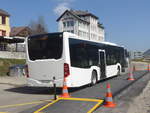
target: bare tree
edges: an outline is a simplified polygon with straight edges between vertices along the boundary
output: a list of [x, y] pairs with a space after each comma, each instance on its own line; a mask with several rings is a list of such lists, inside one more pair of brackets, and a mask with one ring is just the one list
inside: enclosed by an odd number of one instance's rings
[[39, 16], [38, 20], [37, 21], [33, 21], [33, 20], [30, 22], [29, 27], [32, 31], [32, 35], [39, 34], [47, 33], [48, 32], [47, 27], [45, 23], [44, 18], [43, 16]]

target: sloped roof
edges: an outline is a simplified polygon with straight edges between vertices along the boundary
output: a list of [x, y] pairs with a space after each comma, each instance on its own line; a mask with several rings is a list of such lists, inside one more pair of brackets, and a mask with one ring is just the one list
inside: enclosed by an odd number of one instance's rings
[[68, 13], [72, 15], [76, 18], [89, 24], [89, 22], [81, 18], [77, 15], [69, 10], [67, 10], [55, 21], [59, 21], [66, 13]]
[[62, 17], [62, 16], [68, 12], [69, 13], [78, 19], [85, 22], [89, 23], [89, 22], [81, 18], [81, 16], [91, 16], [97, 19], [98, 19], [98, 17], [91, 13], [90, 13], [87, 11], [73, 10], [67, 10], [56, 20], [59, 21]]
[[10, 16], [11, 15], [7, 12], [1, 9], [0, 10], [0, 15]]
[[87, 11], [75, 10], [70, 10], [71, 12], [78, 16], [91, 16], [97, 19], [98, 19], [98, 17], [91, 13]]
[[21, 26], [23, 27], [12, 27], [11, 29], [10, 36], [16, 36], [22, 31], [26, 29], [30, 30], [30, 28], [26, 26]]

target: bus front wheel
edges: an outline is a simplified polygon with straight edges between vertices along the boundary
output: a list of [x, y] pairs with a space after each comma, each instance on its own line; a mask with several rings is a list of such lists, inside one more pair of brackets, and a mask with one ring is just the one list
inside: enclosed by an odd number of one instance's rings
[[97, 75], [96, 71], [94, 71], [92, 72], [91, 81], [91, 86], [95, 85], [97, 82]]
[[117, 71], [118, 69], [117, 76], [119, 76], [121, 75], [121, 70], [119, 66], [118, 65], [118, 68]]

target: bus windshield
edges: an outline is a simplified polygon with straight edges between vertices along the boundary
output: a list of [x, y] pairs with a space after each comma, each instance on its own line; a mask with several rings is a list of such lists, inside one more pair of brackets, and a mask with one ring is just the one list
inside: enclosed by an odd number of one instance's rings
[[58, 34], [48, 34], [40, 35], [32, 36], [28, 38], [28, 52], [30, 60], [34, 60], [47, 59], [57, 59], [61, 58], [63, 45], [63, 38], [62, 34], [58, 33], [60, 34], [56, 33]]

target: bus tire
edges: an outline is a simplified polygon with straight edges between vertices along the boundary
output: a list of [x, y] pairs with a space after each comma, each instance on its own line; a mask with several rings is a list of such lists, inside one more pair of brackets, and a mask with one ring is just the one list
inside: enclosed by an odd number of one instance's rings
[[91, 80], [91, 86], [95, 85], [97, 82], [97, 72], [96, 71], [92, 71]]
[[118, 69], [117, 76], [119, 76], [121, 75], [121, 69], [119, 65], [118, 67], [117, 71]]

